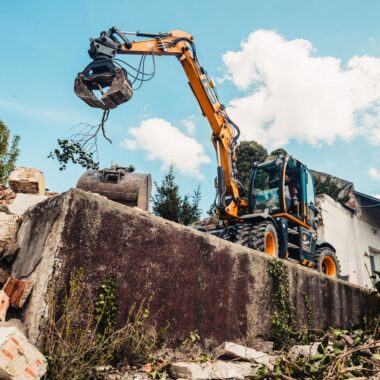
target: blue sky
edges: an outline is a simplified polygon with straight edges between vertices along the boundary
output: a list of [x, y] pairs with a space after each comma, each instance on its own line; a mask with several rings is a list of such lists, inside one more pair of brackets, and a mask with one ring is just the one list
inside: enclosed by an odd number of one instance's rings
[[[83, 169], [72, 165], [64, 172], [59, 172], [57, 162], [46, 157], [56, 146], [56, 140], [71, 135], [72, 126], [81, 122], [95, 123], [101, 116], [100, 112], [85, 105], [73, 94], [73, 80], [90, 60], [87, 54], [89, 38], [114, 25], [123, 30], [161, 32], [177, 29], [185, 30], [195, 37], [198, 54], [202, 63], [212, 77], [217, 78], [219, 97], [242, 127], [244, 138], [256, 138], [271, 148], [281, 145], [312, 168], [330, 173], [354, 182], [357, 190], [371, 195], [380, 194], [380, 106], [380, 25], [378, 21], [380, 2], [373, 0], [363, 2], [338, 0], [334, 1], [199, 1], [183, 2], [171, 0], [135, 2], [110, 0], [104, 1], [93, 0], [63, 1], [20, 0], [13, 2], [3, 2], [0, 6], [0, 28], [3, 36], [0, 66], [0, 117], [10, 128], [13, 133], [21, 135], [21, 155], [18, 162], [20, 166], [37, 167], [45, 173], [48, 189], [62, 191], [74, 186]], [[156, 62], [156, 76], [137, 91], [130, 102], [111, 112], [106, 131], [114, 144], [101, 141], [99, 145], [101, 165], [133, 163], [138, 171], [152, 173], [153, 179], [160, 182], [164, 164], [177, 141], [160, 140], [161, 131], [177, 136], [190, 150], [173, 159], [182, 169], [176, 174], [182, 193], [190, 193], [200, 183], [203, 196], [202, 207], [206, 211], [214, 196], [215, 155], [210, 140], [211, 130], [202, 116], [179, 63], [173, 57], [159, 57]], [[156, 120], [158, 137], [154, 146], [154, 160], [149, 159], [146, 151], [151, 145], [145, 143], [143, 129]], [[189, 168], [185, 164], [195, 151], [198, 162]]]

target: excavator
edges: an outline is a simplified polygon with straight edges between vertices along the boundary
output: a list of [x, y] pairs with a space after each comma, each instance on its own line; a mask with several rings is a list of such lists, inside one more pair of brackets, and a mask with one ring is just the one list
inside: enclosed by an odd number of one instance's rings
[[[99, 37], [91, 39], [88, 52], [93, 61], [75, 78], [74, 88], [75, 94], [90, 106], [101, 109], [107, 112], [130, 100], [133, 95], [133, 90], [127, 69], [120, 64], [118, 57], [122, 55], [156, 56], [171, 56], [176, 57], [184, 69], [190, 87], [212, 129], [211, 141], [215, 149], [217, 163], [215, 185], [216, 191], [215, 204], [218, 223], [208, 233], [233, 242], [264, 252], [270, 256], [292, 260], [310, 268], [314, 268], [329, 276], [340, 277], [340, 267], [334, 247], [317, 236], [317, 224], [319, 212], [315, 202], [312, 176], [306, 166], [292, 156], [279, 156], [261, 164], [253, 163], [248, 189], [243, 189], [238, 179], [235, 150], [240, 134], [239, 128], [229, 117], [224, 106], [219, 100], [214, 82], [199, 61], [193, 36], [183, 31], [176, 30], [166, 33], [125, 32], [113, 27], [101, 33]], [[86, 172], [78, 184], [81, 189], [90, 190], [95, 186], [102, 186], [111, 193], [121, 170], [124, 183], [122, 188], [130, 194], [134, 192], [129, 198], [138, 204], [138, 194], [148, 194], [144, 189], [151, 183], [143, 176], [138, 179], [131, 178], [132, 187], [128, 188], [128, 176], [135, 174], [118, 168], [109, 173], [93, 171]], [[108, 174], [114, 181], [104, 181]], [[134, 36], [135, 40], [130, 41], [129, 36]]]

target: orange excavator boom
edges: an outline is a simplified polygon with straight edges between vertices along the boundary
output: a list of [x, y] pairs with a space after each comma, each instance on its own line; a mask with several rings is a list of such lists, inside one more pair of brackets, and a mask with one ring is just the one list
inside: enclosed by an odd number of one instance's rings
[[[168, 33], [160, 33], [122, 32], [115, 27], [106, 32], [102, 32], [99, 38], [92, 39], [89, 52], [90, 56], [94, 60], [77, 77], [75, 83], [75, 93], [91, 106], [106, 109], [114, 108], [132, 98], [133, 91], [126, 70], [119, 67], [117, 55], [127, 55], [176, 56], [181, 64], [187, 76], [191, 89], [199, 104], [203, 114], [207, 118], [212, 130], [212, 142], [215, 148], [217, 161], [216, 204], [219, 216], [223, 219], [237, 218], [239, 214], [239, 208], [245, 208], [247, 204], [246, 200], [240, 198], [239, 191], [239, 183], [237, 179], [235, 149], [240, 132], [238, 128], [229, 117], [224, 106], [220, 102], [216, 91], [215, 84], [201, 65], [198, 59], [194, 42], [192, 36], [184, 31], [174, 30]], [[97, 99], [93, 93], [97, 88], [101, 90], [103, 96], [101, 100]], [[131, 41], [126, 37], [130, 35], [138, 37], [143, 40]], [[104, 87], [109, 87], [108, 92], [104, 92]]]

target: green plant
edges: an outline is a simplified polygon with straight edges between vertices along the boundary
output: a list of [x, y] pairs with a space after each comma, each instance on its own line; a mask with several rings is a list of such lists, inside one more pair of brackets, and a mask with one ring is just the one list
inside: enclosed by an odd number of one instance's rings
[[120, 329], [114, 329], [116, 310], [111, 307], [112, 311], [108, 313], [103, 310], [104, 305], [115, 305], [115, 297], [116, 283], [110, 278], [106, 278], [100, 287], [99, 296], [95, 304], [92, 303], [88, 287], [84, 281], [82, 270], [78, 270], [71, 275], [62, 303], [57, 303], [56, 292], [52, 290], [49, 296], [49, 313], [46, 323], [46, 330], [43, 351], [48, 360], [48, 371], [45, 377], [46, 380], [80, 380], [97, 378], [96, 368], [104, 365], [120, 363], [136, 364], [144, 362], [148, 359], [156, 341], [155, 327], [148, 321], [149, 311], [144, 306], [144, 302], [139, 305], [134, 304], [129, 310], [126, 322]]
[[99, 169], [99, 163], [94, 160], [94, 152], [88, 151], [78, 142], [70, 139], [57, 139], [59, 147], [52, 152], [51, 151], [47, 158], [57, 159], [60, 165], [59, 170], [65, 170], [67, 167], [67, 165], [70, 161], [74, 164], [78, 164], [83, 167], [87, 169]]
[[312, 310], [311, 307], [310, 298], [307, 294], [303, 294], [303, 298], [306, 312], [306, 321], [307, 329], [310, 330], [313, 328]]
[[15, 164], [19, 154], [19, 148], [18, 148], [20, 137], [18, 136], [14, 136], [11, 143], [11, 145], [9, 148], [10, 138], [10, 132], [5, 123], [0, 120], [0, 184], [6, 184], [7, 181], [10, 174], [15, 168]]
[[270, 338], [274, 343], [274, 349], [288, 348], [294, 344], [304, 341], [303, 334], [297, 329], [295, 308], [290, 297], [289, 280], [288, 272], [285, 267], [282, 261], [274, 260], [269, 264], [268, 272], [271, 276], [273, 280], [273, 299], [276, 310], [271, 318], [271, 327]]
[[198, 186], [190, 199], [189, 195], [186, 195], [182, 198], [179, 192], [179, 187], [175, 180], [176, 176], [175, 173], [174, 166], [172, 163], [160, 184], [155, 182], [155, 188], [156, 194], [152, 197], [153, 213], [156, 215], [169, 220], [186, 225], [192, 224], [200, 219], [201, 211], [199, 208], [201, 197], [200, 187]]
[[350, 198], [348, 194], [343, 195], [345, 196], [340, 197], [341, 188], [338, 185], [338, 181], [334, 176], [329, 175], [323, 180], [317, 175], [313, 175], [314, 186], [315, 194], [317, 195], [322, 194], [326, 194], [332, 198], [336, 201], [344, 204], [348, 202]]
[[192, 331], [188, 334], [190, 335], [181, 343], [185, 346], [193, 345], [201, 341], [201, 338], [196, 329]]
[[116, 332], [115, 335], [119, 337], [119, 342], [115, 351], [116, 357], [119, 361], [131, 364], [140, 364], [146, 362], [157, 342], [157, 337], [156, 326], [149, 321], [150, 310], [144, 306], [145, 301], [140, 304], [134, 304], [130, 307], [124, 327]]
[[[335, 329], [330, 329], [324, 336], [321, 342], [319, 342], [316, 353], [306, 357], [300, 356], [294, 360], [281, 356], [272, 373], [274, 379], [277, 373], [279, 378], [294, 379], [326, 380], [353, 379], [366, 379], [380, 372], [380, 341], [379, 332], [374, 333], [374, 330], [355, 329], [351, 331]], [[264, 370], [263, 379], [267, 378], [268, 374]]]
[[109, 336], [113, 333], [116, 322], [116, 318], [118, 309], [116, 298], [116, 281], [115, 277], [106, 277], [101, 286], [99, 290], [97, 300], [95, 303], [95, 317], [97, 324], [97, 329], [100, 336], [105, 338]]

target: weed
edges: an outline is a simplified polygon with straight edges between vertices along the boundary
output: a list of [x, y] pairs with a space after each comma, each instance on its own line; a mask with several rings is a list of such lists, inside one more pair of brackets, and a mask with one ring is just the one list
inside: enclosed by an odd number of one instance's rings
[[130, 308], [125, 325], [119, 329], [114, 328], [117, 310], [116, 299], [116, 283], [107, 277], [100, 288], [98, 299], [94, 306], [88, 294], [89, 290], [83, 280], [83, 272], [79, 270], [71, 275], [68, 287], [61, 305], [56, 302], [55, 292], [51, 292], [49, 298], [49, 316], [46, 324], [47, 328], [44, 345], [44, 352], [48, 360], [48, 370], [45, 380], [74, 380], [97, 379], [96, 367], [118, 363], [126, 363], [133, 364], [143, 362], [147, 360], [156, 342], [156, 335], [155, 328], [148, 321], [149, 311], [142, 305], [134, 305]]

